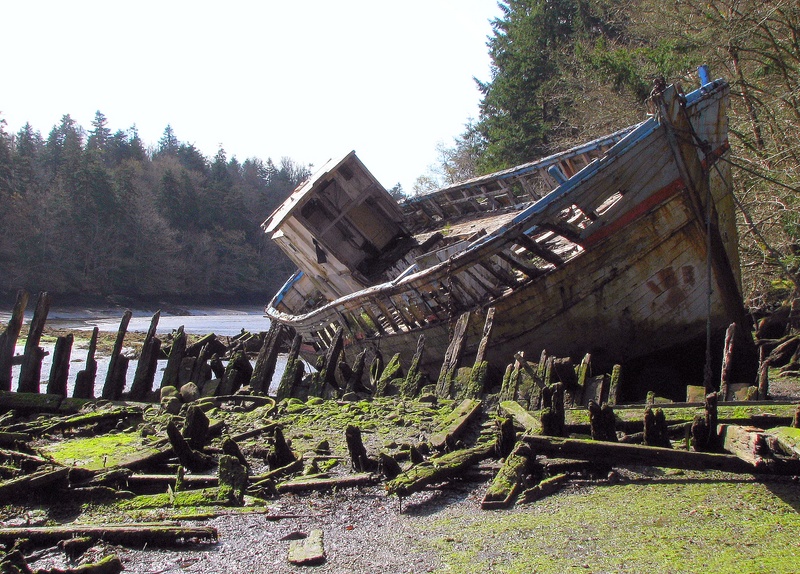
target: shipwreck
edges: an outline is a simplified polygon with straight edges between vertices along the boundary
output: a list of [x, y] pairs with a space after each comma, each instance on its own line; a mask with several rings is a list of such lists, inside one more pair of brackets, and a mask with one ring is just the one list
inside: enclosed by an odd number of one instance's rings
[[[422, 366], [438, 370], [460, 316], [474, 317], [464, 325], [466, 353], [477, 351], [487, 311], [493, 308], [494, 326], [485, 353], [487, 361], [505, 365], [520, 351], [533, 358], [543, 351], [573, 358], [590, 352], [594, 363], [602, 368], [720, 336], [731, 323], [747, 324], [742, 298], [733, 197], [731, 192], [727, 112], [730, 86], [723, 80], [710, 81], [703, 71], [700, 88], [685, 94], [678, 85], [658, 86], [651, 97], [652, 113], [641, 123], [546, 158], [447, 187], [397, 203], [353, 152], [329, 162], [300, 186], [262, 225], [298, 268], [265, 308], [270, 320], [290, 327], [302, 337], [301, 352], [308, 361], [326, 353], [341, 328], [347, 360], [362, 351], [410, 360], [420, 334], [426, 337]], [[702, 360], [693, 372], [703, 378]]]

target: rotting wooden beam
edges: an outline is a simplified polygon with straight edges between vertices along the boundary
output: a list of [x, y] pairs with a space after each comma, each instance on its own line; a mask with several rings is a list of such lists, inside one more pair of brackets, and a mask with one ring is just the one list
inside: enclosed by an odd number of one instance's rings
[[325, 476], [321, 477], [308, 476], [299, 478], [278, 484], [276, 487], [279, 493], [300, 492], [312, 490], [326, 490], [334, 488], [339, 489], [373, 485], [378, 483], [381, 478], [377, 475], [368, 472], [338, 477], [329, 477]]
[[[529, 444], [535, 453], [550, 456], [602, 461], [617, 465], [634, 464], [691, 470], [715, 470], [743, 474], [754, 474], [763, 471], [731, 455], [696, 452], [601, 441], [525, 435], [521, 439]], [[797, 467], [786, 466], [776, 468], [773, 473], [793, 475], [798, 473]]]
[[533, 434], [541, 434], [541, 421], [532, 415], [526, 410], [516, 401], [502, 401], [499, 406], [504, 412], [513, 418], [515, 422], [521, 426], [525, 432]]
[[96, 540], [101, 539], [110, 544], [119, 544], [127, 547], [140, 548], [145, 545], [154, 546], [169, 546], [182, 542], [198, 541], [203, 542], [217, 542], [217, 530], [212, 527], [198, 527], [176, 526], [170, 523], [160, 524], [143, 524], [127, 523], [125, 524], [83, 525], [73, 524], [56, 526], [0, 528], [0, 543], [10, 544], [19, 539], [28, 539], [34, 546], [55, 546], [58, 541], [75, 537], [90, 537]]
[[485, 510], [507, 508], [511, 506], [524, 484], [525, 478], [530, 471], [532, 464], [535, 458], [529, 445], [519, 442], [512, 452], [505, 461], [487, 490], [481, 503], [481, 508]]
[[473, 399], [465, 399], [451, 412], [442, 424], [442, 428], [430, 436], [429, 442], [432, 447], [439, 450], [452, 445], [464, 431], [468, 424], [481, 410], [481, 402]]
[[466, 469], [493, 455], [495, 448], [494, 442], [487, 441], [469, 449], [460, 449], [415, 465], [396, 478], [386, 483], [387, 494], [404, 497], [421, 490], [432, 484], [445, 481], [460, 474]]

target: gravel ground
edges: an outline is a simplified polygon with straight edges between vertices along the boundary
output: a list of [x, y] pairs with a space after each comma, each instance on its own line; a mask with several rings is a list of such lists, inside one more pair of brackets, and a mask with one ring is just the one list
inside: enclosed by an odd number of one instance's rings
[[[284, 496], [268, 509], [270, 515], [296, 516], [272, 521], [264, 514], [240, 514], [221, 516], [207, 521], [184, 524], [218, 528], [219, 543], [188, 545], [180, 548], [135, 550], [111, 545], [96, 545], [84, 555], [80, 562], [96, 561], [109, 553], [121, 557], [126, 572], [145, 574], [243, 572], [293, 573], [297, 572], [332, 573], [416, 573], [433, 571], [440, 566], [435, 553], [424, 549], [417, 541], [427, 527], [442, 519], [451, 519], [465, 513], [481, 513], [480, 504], [487, 482], [453, 482], [442, 488], [412, 495], [401, 503], [394, 497], [387, 497], [380, 486], [348, 490], [333, 494], [311, 494], [307, 496]], [[322, 529], [326, 560], [319, 566], [294, 566], [288, 563], [289, 538], [296, 533], [307, 533], [315, 529]], [[54, 550], [30, 565], [39, 568], [67, 566], [60, 551]]]

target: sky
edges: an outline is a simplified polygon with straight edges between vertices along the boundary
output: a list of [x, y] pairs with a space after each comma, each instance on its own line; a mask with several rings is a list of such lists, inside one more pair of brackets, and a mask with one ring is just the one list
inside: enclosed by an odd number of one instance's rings
[[487, 40], [492, 33], [491, 20], [502, 15], [496, 0], [295, 0], [159, 1], [30, 0], [4, 3], [0, 79], [0, 118], [7, 120], [6, 132], [16, 133], [26, 122], [45, 137], [66, 113], [88, 131], [97, 110], [105, 115], [112, 133], [135, 125], [146, 146], [155, 146], [169, 124], [180, 142], [191, 143], [211, 159], [222, 146], [229, 158], [289, 159], [317, 167], [352, 150], [387, 189], [399, 182], [406, 193], [437, 159], [436, 144], [451, 145], [469, 120], [478, 118], [480, 95], [473, 77], [485, 82], [491, 76]]

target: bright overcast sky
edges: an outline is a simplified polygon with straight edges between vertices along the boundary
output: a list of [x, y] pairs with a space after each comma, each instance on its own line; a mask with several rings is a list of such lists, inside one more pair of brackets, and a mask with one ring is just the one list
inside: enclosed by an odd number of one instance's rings
[[487, 38], [491, 33], [490, 21], [501, 15], [496, 0], [303, 0], [197, 1], [171, 0], [126, 2], [73, 0], [4, 2], [2, 36], [4, 56], [0, 75], [0, 111], [11, 134], [28, 122], [45, 137], [67, 112], [88, 131], [97, 109], [106, 116], [110, 130], [126, 130], [135, 124], [145, 145], [155, 145], [169, 123], [180, 141], [194, 144], [205, 156], [214, 157], [221, 144], [230, 159], [289, 157], [298, 162], [320, 166], [327, 160], [353, 150], [387, 189], [400, 181], [406, 193], [436, 159], [436, 143], [451, 144], [469, 118], [477, 118], [480, 95], [472, 77], [485, 80], [489, 77]]

